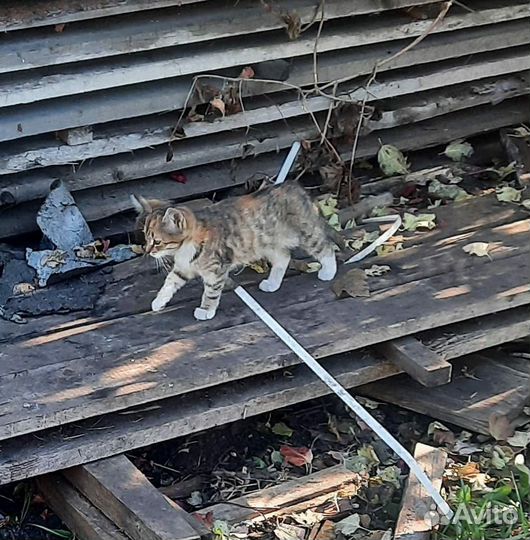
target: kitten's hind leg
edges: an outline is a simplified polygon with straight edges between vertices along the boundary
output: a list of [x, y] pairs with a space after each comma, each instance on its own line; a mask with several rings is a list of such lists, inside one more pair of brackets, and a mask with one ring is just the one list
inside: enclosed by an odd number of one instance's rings
[[320, 264], [321, 264], [321, 268], [318, 273], [318, 278], [324, 281], [328, 281], [332, 280], [335, 276], [337, 271], [337, 265], [335, 253], [332, 247], [327, 247], [320, 253], [315, 256]]
[[260, 282], [259, 289], [266, 292], [275, 292], [281, 287], [282, 282], [290, 261], [290, 252], [281, 250], [269, 253], [266, 257], [271, 264], [271, 269], [268, 278]]
[[325, 281], [330, 281], [335, 277], [337, 270], [337, 265], [335, 253], [333, 245], [328, 239], [324, 229], [315, 227], [310, 234], [304, 233], [301, 240], [300, 247], [317, 260], [321, 264], [321, 268], [318, 273], [318, 279]]

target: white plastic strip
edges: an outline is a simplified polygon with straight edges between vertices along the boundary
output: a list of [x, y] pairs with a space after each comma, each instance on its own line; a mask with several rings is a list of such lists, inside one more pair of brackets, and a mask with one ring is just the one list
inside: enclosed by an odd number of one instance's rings
[[[238, 286], [234, 291], [237, 295], [303, 362], [367, 425], [408, 465], [410, 470], [424, 487], [440, 510], [448, 519], [452, 519], [453, 513], [446, 501], [443, 499], [430, 480], [411, 454], [361, 405], [285, 330], [242, 286]], [[395, 223], [372, 244], [346, 262], [348, 263], [360, 260], [370, 253], [378, 246], [387, 241], [397, 230], [401, 224], [401, 218], [397, 216]], [[300, 142], [294, 142], [274, 184], [281, 184], [285, 179], [292, 166], [300, 148]], [[373, 221], [377, 222], [388, 221], [388, 216], [377, 218], [371, 218], [365, 221]]]
[[342, 386], [299, 344], [243, 287], [239, 286], [234, 291], [249, 308], [286, 344], [338, 397], [397, 454], [408, 466], [412, 472], [421, 483], [444, 515], [451, 519], [453, 514], [448, 504], [441, 496], [428, 477], [413, 457], [393, 436], [350, 395], [346, 389]]
[[371, 218], [363, 220], [363, 223], [372, 222], [393, 222], [392, 226], [388, 229], [372, 243], [358, 253], [343, 263], [348, 264], [361, 261], [378, 247], [390, 239], [398, 230], [401, 225], [402, 220], [400, 215], [393, 215], [391, 216], [384, 216]]
[[292, 145], [289, 153], [284, 161], [279, 173], [274, 184], [280, 184], [284, 182], [296, 158], [301, 146], [300, 142], [295, 141]]

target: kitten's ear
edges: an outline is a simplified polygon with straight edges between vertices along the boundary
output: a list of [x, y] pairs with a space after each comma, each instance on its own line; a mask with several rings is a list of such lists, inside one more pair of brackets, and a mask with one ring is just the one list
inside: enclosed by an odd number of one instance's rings
[[187, 208], [183, 207], [177, 208], [168, 208], [163, 216], [162, 221], [169, 231], [174, 231], [187, 229], [193, 226], [195, 219], [192, 211]]
[[148, 200], [141, 196], [136, 197], [135, 195], [131, 194], [130, 197], [131, 202], [134, 208], [138, 214], [146, 214], [151, 213], [153, 209]]

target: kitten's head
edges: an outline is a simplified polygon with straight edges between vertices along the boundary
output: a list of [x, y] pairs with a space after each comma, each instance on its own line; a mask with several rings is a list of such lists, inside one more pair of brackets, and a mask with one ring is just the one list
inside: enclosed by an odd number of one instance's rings
[[143, 230], [145, 238], [145, 252], [156, 258], [161, 258], [174, 256], [184, 243], [193, 241], [197, 225], [196, 219], [192, 211], [185, 207], [168, 207], [168, 203], [155, 200], [147, 200], [142, 197], [133, 197], [136, 201], [135, 206], [143, 223]]

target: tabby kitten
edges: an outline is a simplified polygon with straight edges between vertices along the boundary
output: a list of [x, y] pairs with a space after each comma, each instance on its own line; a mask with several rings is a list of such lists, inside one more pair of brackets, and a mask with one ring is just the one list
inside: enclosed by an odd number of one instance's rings
[[334, 232], [321, 217], [302, 187], [295, 183], [289, 182], [278, 186], [268, 187], [248, 195], [227, 199], [198, 211], [192, 211], [184, 206], [173, 207], [160, 202], [132, 196], [132, 200], [144, 224], [145, 251], [153, 257], [172, 261], [172, 268], [152, 304], [153, 311], [160, 311], [166, 306], [176, 292], [188, 281], [199, 276], [203, 280], [204, 290], [200, 306], [193, 312], [197, 320], [211, 320], [215, 315], [224, 285], [232, 269], [264, 259], [271, 263], [270, 275], [258, 285], [262, 291], [273, 292], [279, 289], [289, 264], [291, 249], [301, 248], [321, 263], [321, 268], [318, 274], [319, 279], [326, 281], [334, 278], [337, 268], [332, 237]]

